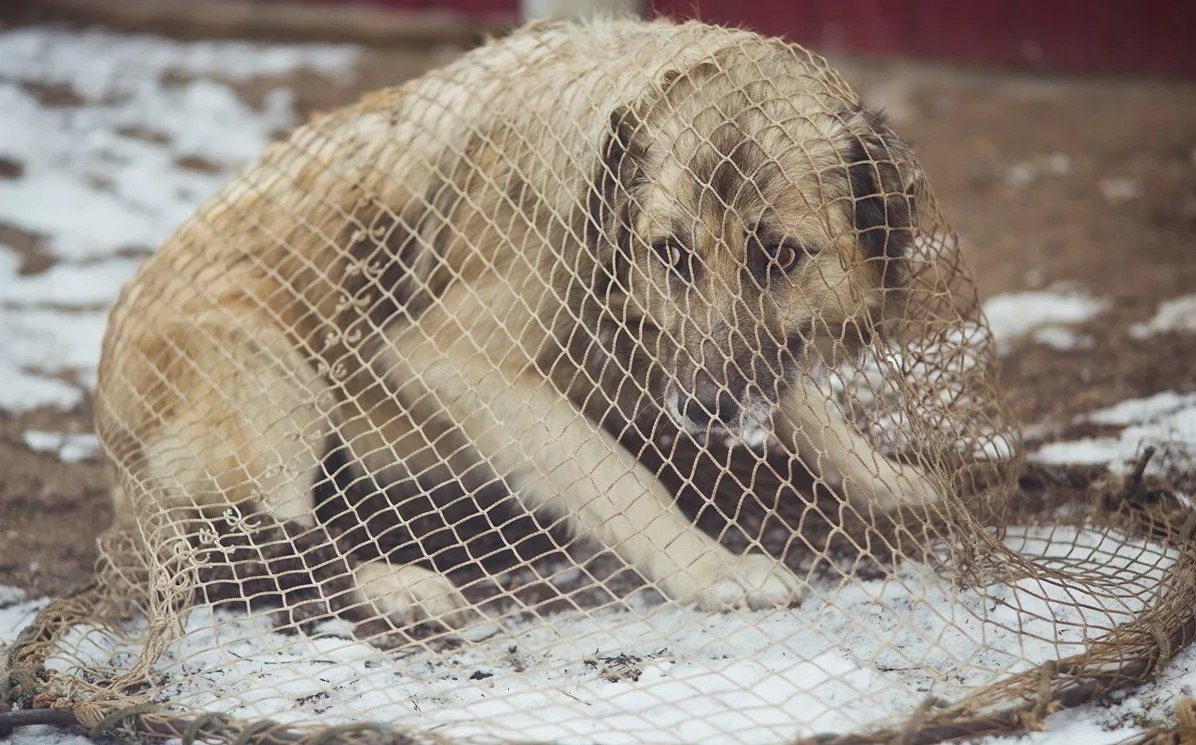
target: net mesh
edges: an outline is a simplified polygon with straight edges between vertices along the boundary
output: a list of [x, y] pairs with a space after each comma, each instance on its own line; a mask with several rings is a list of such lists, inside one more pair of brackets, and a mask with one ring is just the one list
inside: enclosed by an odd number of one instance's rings
[[412, 82], [311, 120], [221, 191], [145, 264], [111, 313], [96, 404], [99, 435], [116, 468], [115, 515], [94, 581], [44, 610], [11, 652], [12, 695], [25, 705], [73, 708], [80, 721], [137, 736], [218, 742], [692, 742], [788, 742], [808, 738], [921, 742], [1032, 727], [1053, 710], [1150, 676], [1195, 633], [1192, 511], [1151, 480], [1023, 468], [1018, 430], [994, 383], [995, 350], [956, 240], [908, 148], [820, 57], [774, 39], [693, 23], [534, 24]]

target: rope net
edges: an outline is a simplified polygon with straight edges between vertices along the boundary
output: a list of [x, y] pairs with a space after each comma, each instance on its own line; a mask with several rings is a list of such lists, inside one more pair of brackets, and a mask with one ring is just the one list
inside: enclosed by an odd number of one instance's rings
[[1019, 432], [994, 383], [994, 347], [960, 252], [910, 149], [818, 56], [771, 38], [693, 23], [612, 21], [532, 25], [411, 82], [316, 118], [276, 145], [203, 207], [142, 268], [111, 313], [96, 401], [99, 433], [117, 471], [116, 512], [93, 583], [46, 608], [11, 652], [14, 698], [25, 705], [73, 709], [80, 721], [142, 737], [225, 742], [788, 742], [810, 738], [920, 742], [1032, 727], [1051, 711], [1149, 676], [1193, 635], [1193, 518], [1183, 503], [1152, 482], [1022, 469]]

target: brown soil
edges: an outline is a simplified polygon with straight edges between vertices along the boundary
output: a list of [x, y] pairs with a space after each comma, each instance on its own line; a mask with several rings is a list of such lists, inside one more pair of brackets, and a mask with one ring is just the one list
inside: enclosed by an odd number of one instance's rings
[[[1074, 415], [1127, 398], [1168, 390], [1196, 391], [1196, 335], [1170, 335], [1139, 342], [1128, 337], [1127, 326], [1151, 317], [1159, 301], [1196, 290], [1196, 86], [1178, 83], [1052, 78], [952, 70], [936, 67], [850, 62], [840, 66], [861, 92], [888, 103], [895, 128], [914, 142], [948, 218], [961, 235], [983, 295], [1067, 284], [1110, 299], [1111, 309], [1081, 329], [1095, 337], [1091, 348], [1063, 352], [1027, 343], [1005, 357], [1003, 380], [1024, 423], [1054, 422], [1063, 425]], [[25, 430], [89, 431], [91, 409], [86, 405], [69, 412], [42, 410], [19, 416], [0, 412], [0, 583], [21, 586], [36, 594], [57, 594], [85, 576], [95, 556], [94, 539], [109, 521], [106, 466], [97, 461], [62, 465], [54, 454], [33, 453], [23, 444]], [[399, 81], [445, 59], [452, 51], [388, 51], [368, 54], [353, 82], [306, 77], [290, 80], [304, 109], [323, 109], [353, 100], [364, 90]], [[34, 235], [16, 243], [28, 253], [23, 269], [35, 274], [48, 268]], [[1102, 193], [1101, 181], [1109, 178], [1132, 179], [1139, 193], [1128, 197]], [[243, 86], [245, 101], [254, 102], [278, 80]], [[21, 164], [7, 161], [0, 164], [1, 178], [20, 179]], [[1051, 156], [1066, 155], [1065, 173], [1051, 173]], [[52, 91], [57, 105], [72, 106], [69, 91]]]

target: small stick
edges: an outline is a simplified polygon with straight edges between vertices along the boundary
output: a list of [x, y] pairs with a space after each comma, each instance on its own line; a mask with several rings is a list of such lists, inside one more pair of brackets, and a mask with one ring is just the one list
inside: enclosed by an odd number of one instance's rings
[[51, 725], [61, 727], [67, 727], [81, 724], [72, 710], [66, 709], [26, 709], [4, 712], [0, 712], [0, 736], [6, 732], [11, 733], [12, 728], [39, 725]]
[[1156, 447], [1152, 446], [1147, 446], [1138, 460], [1131, 474], [1126, 478], [1125, 485], [1124, 501], [1130, 501], [1136, 497], [1140, 489], [1146, 467], [1156, 452]]

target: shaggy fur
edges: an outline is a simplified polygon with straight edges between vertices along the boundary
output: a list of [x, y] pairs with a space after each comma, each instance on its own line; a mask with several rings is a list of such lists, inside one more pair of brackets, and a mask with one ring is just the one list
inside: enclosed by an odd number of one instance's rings
[[[936, 499], [930, 479], [877, 453], [808, 381], [809, 359], [839, 355], [870, 332], [885, 292], [900, 289], [902, 256], [912, 237], [914, 165], [907, 148], [819, 61], [774, 40], [709, 26], [621, 21], [582, 26], [538, 24], [467, 55], [447, 68], [315, 120], [278, 145], [210, 202], [147, 262], [114, 309], [102, 364], [98, 405], [100, 431], [121, 472], [116, 521], [135, 526], [151, 546], [186, 534], [187, 516], [238, 507], [314, 526], [311, 491], [324, 441], [338, 437], [383, 488], [420, 488], [451, 481], [467, 494], [501, 479], [527, 507], [564, 517], [572, 530], [610, 548], [670, 597], [706, 608], [783, 605], [800, 599], [800, 581], [763, 554], [733, 555], [691, 524], [675, 507], [673, 497], [607, 430], [653, 410], [700, 438], [715, 432], [752, 443], [774, 436], [861, 510]], [[431, 618], [460, 623], [465, 600], [448, 580], [423, 567], [349, 562], [359, 602], [399, 622]]]

